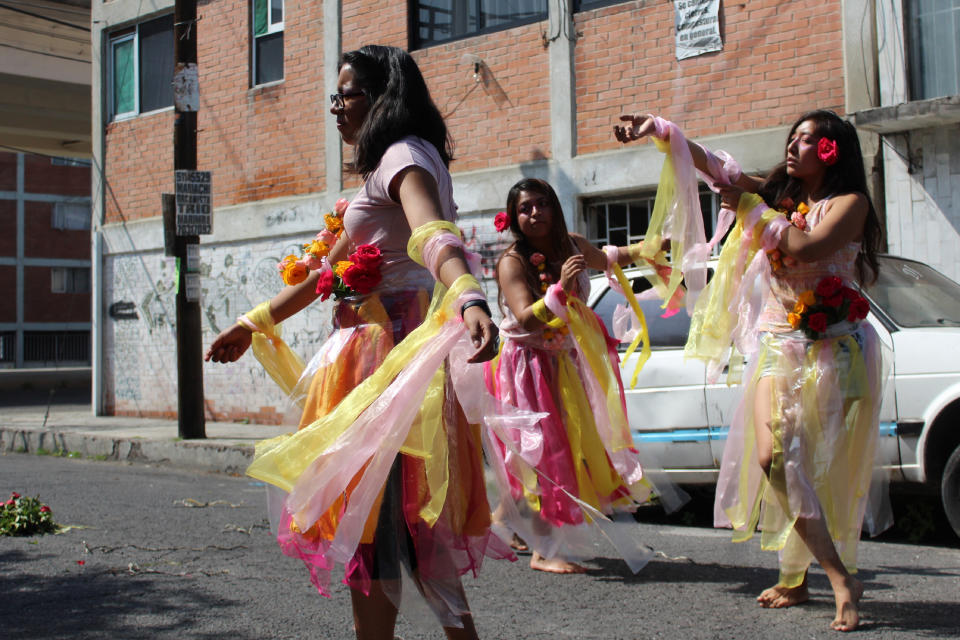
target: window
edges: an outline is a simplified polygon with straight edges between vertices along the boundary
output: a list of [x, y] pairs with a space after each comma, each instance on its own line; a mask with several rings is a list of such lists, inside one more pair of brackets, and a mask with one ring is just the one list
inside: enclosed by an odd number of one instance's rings
[[90, 293], [90, 269], [87, 267], [76, 268], [72, 267], [55, 267], [51, 269], [51, 293], [68, 293], [77, 294]]
[[85, 167], [91, 167], [92, 164], [91, 160], [82, 158], [58, 157], [51, 157], [51, 166]]
[[910, 68], [911, 100], [921, 100], [960, 94], [960, 0], [911, 0], [907, 5], [910, 52]]
[[91, 208], [89, 204], [56, 202], [53, 208], [51, 225], [53, 229], [70, 230], [85, 230], [90, 229], [91, 213]]
[[[583, 209], [587, 225], [587, 239], [599, 247], [608, 244], [624, 246], [640, 241], [646, 234], [655, 199], [655, 193], [648, 193], [588, 201]], [[719, 200], [718, 196], [707, 190], [700, 193], [700, 205], [705, 218], [705, 229], [708, 239], [715, 227]]]
[[284, 46], [283, 34], [284, 26], [284, 0], [252, 0], [252, 16], [253, 36], [252, 59], [252, 79], [254, 86], [284, 79], [283, 68]]
[[577, 0], [575, 6], [575, 11], [577, 12], [586, 11], [615, 4], [625, 3], [625, 0]]
[[172, 84], [174, 65], [173, 15], [167, 15], [112, 34], [109, 41], [108, 80], [108, 96], [112, 118], [117, 119], [172, 106], [174, 101]]
[[479, 34], [506, 29], [515, 26], [547, 19], [547, 0], [413, 0], [410, 12], [412, 40], [411, 48], [421, 48], [440, 43]]

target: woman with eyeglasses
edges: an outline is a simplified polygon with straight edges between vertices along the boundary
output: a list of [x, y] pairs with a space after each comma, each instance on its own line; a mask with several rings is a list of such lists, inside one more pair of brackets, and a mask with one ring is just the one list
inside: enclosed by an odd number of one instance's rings
[[[672, 193], [696, 193], [696, 169], [720, 193], [728, 222], [737, 222], [726, 238], [715, 274], [694, 307], [686, 355], [706, 360], [713, 379], [728, 364], [731, 372], [738, 372], [746, 359], [742, 399], [727, 437], [716, 493], [715, 525], [734, 528], [734, 541], [747, 541], [760, 526], [762, 549], [779, 551], [780, 577], [777, 584], [763, 591], [756, 599], [762, 607], [785, 608], [808, 601], [808, 567], [815, 558], [827, 574], [835, 599], [836, 614], [830, 626], [842, 632], [857, 629], [863, 585], [856, 578], [857, 544], [864, 524], [874, 536], [892, 523], [884, 472], [874, 466], [879, 437], [878, 418], [885, 376], [881, 344], [875, 330], [864, 320], [870, 307], [858, 290], [876, 278], [881, 226], [869, 197], [860, 145], [855, 127], [832, 111], [814, 110], [801, 115], [788, 131], [783, 161], [764, 179], [744, 174], [732, 157], [686, 142], [677, 125], [653, 116], [623, 115], [624, 125], [615, 127], [615, 137], [625, 144], [651, 134], [668, 154], [669, 174], [677, 177]], [[718, 224], [717, 240], [729, 225]]]
[[335, 293], [334, 332], [299, 380], [307, 388], [300, 430], [292, 436], [260, 444], [248, 473], [283, 490], [277, 538], [285, 554], [303, 559], [319, 592], [328, 596], [332, 570], [342, 564], [351, 592], [357, 638], [393, 638], [400, 597], [401, 569], [405, 569], [442, 624], [448, 638], [478, 637], [459, 577], [466, 572], [477, 573], [484, 557], [513, 558], [511, 550], [490, 531], [490, 510], [485, 491], [477, 398], [471, 391], [482, 384], [482, 369], [468, 366], [495, 356], [498, 334], [457, 227], [449, 165], [451, 154], [446, 126], [413, 59], [399, 48], [371, 45], [341, 55], [338, 84], [329, 106], [343, 141], [355, 149], [351, 166], [365, 181], [342, 215], [343, 233], [305, 279], [243, 317], [214, 341], [206, 357], [217, 362], [234, 362], [251, 343], [251, 332], [265, 333], [268, 356], [278, 350], [274, 326], [320, 297]]

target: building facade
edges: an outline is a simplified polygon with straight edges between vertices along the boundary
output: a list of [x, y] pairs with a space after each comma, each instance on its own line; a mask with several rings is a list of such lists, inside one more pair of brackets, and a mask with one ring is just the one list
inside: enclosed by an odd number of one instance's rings
[[5, 302], [0, 307], [0, 368], [81, 367], [90, 365], [91, 270], [90, 265], [90, 163], [73, 159], [0, 151], [0, 261], [0, 296]]
[[[676, 121], [691, 137], [735, 155], [749, 172], [764, 172], [782, 159], [787, 129], [804, 110], [825, 107], [847, 115], [879, 106], [877, 27], [879, 19], [870, 0], [792, 1], [763, 0], [719, 6], [720, 51], [678, 60], [673, 2], [563, 0], [374, 2], [370, 0], [212, 0], [203, 4], [197, 24], [200, 85], [198, 168], [213, 173], [214, 233], [201, 238], [204, 343], [240, 314], [279, 291], [276, 263], [310, 237], [338, 197], [351, 197], [360, 182], [342, 168], [349, 155], [339, 140], [327, 97], [336, 87], [338, 53], [372, 42], [408, 48], [420, 66], [455, 142], [454, 189], [468, 243], [483, 254], [488, 278], [502, 241], [492, 229], [492, 216], [504, 206], [507, 189], [521, 177], [545, 178], [558, 190], [569, 227], [600, 243], [627, 243], [643, 238], [663, 159], [652, 144], [622, 146], [611, 134], [621, 113], [654, 112]], [[94, 291], [94, 396], [98, 412], [168, 415], [176, 410], [176, 354], [173, 323], [175, 263], [164, 257], [159, 194], [173, 191], [171, 78], [173, 51], [158, 44], [172, 36], [172, 0], [93, 0], [93, 48], [100, 62], [94, 74], [94, 156], [103, 170], [94, 177]], [[204, 368], [207, 418], [278, 422], [290, 408], [250, 356], [233, 365]], [[330, 328], [330, 304], [316, 304], [284, 323], [284, 336], [295, 350], [308, 358]], [[884, 161], [878, 134], [863, 133], [865, 164], [882, 194]], [[706, 192], [703, 201], [708, 227], [713, 223], [715, 200]], [[117, 304], [135, 311], [113, 318], [106, 311]], [[951, 241], [956, 252], [958, 224], [953, 223]], [[496, 284], [487, 279], [488, 296], [496, 296]]]

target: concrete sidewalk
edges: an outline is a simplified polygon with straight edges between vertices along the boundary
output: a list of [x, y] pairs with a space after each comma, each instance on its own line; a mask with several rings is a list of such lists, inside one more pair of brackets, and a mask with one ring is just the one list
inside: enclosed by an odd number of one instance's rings
[[89, 404], [80, 397], [71, 402], [60, 401], [51, 404], [36, 395], [4, 393], [0, 400], [0, 453], [7, 455], [18, 453], [46, 453], [104, 460], [142, 462], [241, 475], [252, 459], [255, 442], [293, 431], [296, 427], [207, 422], [205, 426], [206, 439], [182, 440], [178, 437], [178, 424], [176, 420], [114, 416], [93, 416]]

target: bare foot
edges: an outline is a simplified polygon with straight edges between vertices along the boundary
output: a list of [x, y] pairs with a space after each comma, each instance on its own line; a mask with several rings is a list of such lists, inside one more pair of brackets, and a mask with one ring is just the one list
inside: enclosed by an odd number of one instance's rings
[[847, 576], [842, 585], [834, 588], [834, 592], [836, 604], [836, 617], [831, 623], [831, 628], [840, 631], [853, 631], [859, 626], [859, 619], [858, 605], [864, 590], [862, 583], [851, 576]]
[[533, 569], [547, 572], [563, 574], [579, 574], [586, 573], [587, 569], [580, 565], [566, 561], [561, 558], [553, 558], [547, 559], [535, 551], [531, 556], [530, 567]]
[[801, 604], [809, 600], [809, 596], [806, 579], [799, 586], [792, 588], [785, 587], [778, 584], [763, 591], [757, 598], [758, 603], [765, 608], [784, 608]]
[[525, 541], [515, 533], [514, 533], [510, 542], [509, 541], [509, 545], [514, 551], [523, 552], [529, 551], [529, 547]]

